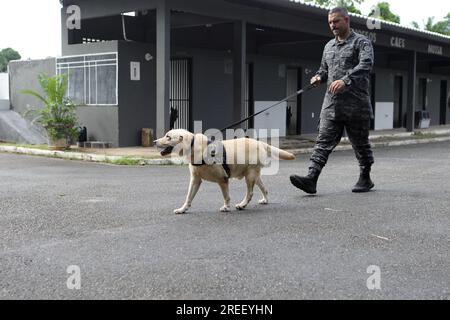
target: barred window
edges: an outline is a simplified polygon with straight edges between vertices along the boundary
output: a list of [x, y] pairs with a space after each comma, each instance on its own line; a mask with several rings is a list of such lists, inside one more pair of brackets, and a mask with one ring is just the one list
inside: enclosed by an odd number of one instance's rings
[[69, 56], [58, 58], [56, 63], [58, 74], [68, 74], [68, 89], [67, 94], [76, 104], [93, 105], [118, 105], [118, 99], [117, 87], [118, 79], [118, 72], [117, 53], [105, 53], [100, 54], [94, 54], [74, 56]]

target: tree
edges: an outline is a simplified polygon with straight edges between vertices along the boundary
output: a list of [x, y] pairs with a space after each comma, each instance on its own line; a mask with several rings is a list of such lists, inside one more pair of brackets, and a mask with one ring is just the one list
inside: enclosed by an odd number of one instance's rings
[[[450, 13], [448, 13], [444, 20], [440, 21], [439, 21], [435, 23], [435, 17], [430, 17], [425, 21], [423, 23], [423, 27], [422, 29], [429, 31], [438, 33], [450, 36]], [[417, 22], [412, 22], [412, 25], [416, 28], [421, 28]]]
[[11, 48], [7, 48], [0, 51], [0, 72], [6, 72], [7, 70], [8, 63], [13, 60], [17, 60], [21, 59], [21, 57], [19, 53], [13, 49]]
[[360, 14], [361, 14], [361, 11], [356, 7], [357, 3], [358, 5], [364, 2], [364, 0], [305, 0], [305, 2], [312, 2], [318, 5], [328, 7], [342, 7], [346, 8], [349, 12]]
[[388, 21], [396, 23], [400, 23], [400, 16], [397, 15], [392, 12], [390, 8], [390, 4], [387, 2], [379, 2], [371, 12], [370, 11], [369, 17], [373, 17], [378, 18], [385, 21]]

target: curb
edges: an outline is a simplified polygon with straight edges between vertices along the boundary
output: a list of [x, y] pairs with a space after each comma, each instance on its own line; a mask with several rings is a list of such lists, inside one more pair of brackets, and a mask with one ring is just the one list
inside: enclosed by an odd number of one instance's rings
[[160, 159], [151, 159], [135, 158], [119, 156], [113, 156], [90, 154], [75, 152], [56, 151], [36, 149], [12, 146], [0, 146], [0, 152], [28, 155], [49, 157], [54, 158], [73, 160], [77, 160], [90, 162], [105, 163], [109, 163], [114, 164], [114, 162], [126, 159], [137, 161], [139, 165], [180, 165], [184, 164], [184, 160], [180, 158]]
[[[85, 161], [89, 162], [113, 164], [118, 161], [125, 159], [136, 161], [136, 165], [142, 166], [151, 165], [185, 165], [188, 163], [182, 158], [152, 159], [136, 158], [120, 156], [113, 156], [90, 154], [85, 153], [45, 150], [11, 146], [0, 146], [0, 152], [25, 155], [40, 156], [63, 159]], [[372, 147], [376, 148], [385, 147], [391, 147], [422, 144], [430, 143], [445, 142], [450, 141], [450, 136], [438, 137], [427, 139], [415, 139], [399, 141], [381, 142], [372, 142]], [[308, 148], [294, 149], [284, 149], [296, 155], [312, 153], [314, 149], [312, 146]], [[335, 151], [345, 151], [352, 150], [352, 145], [340, 145], [335, 148]]]

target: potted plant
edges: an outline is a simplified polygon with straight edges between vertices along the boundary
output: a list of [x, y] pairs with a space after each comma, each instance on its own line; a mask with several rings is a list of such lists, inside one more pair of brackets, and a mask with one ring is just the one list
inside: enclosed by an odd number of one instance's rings
[[70, 147], [70, 142], [75, 140], [79, 133], [79, 129], [77, 125], [76, 106], [66, 95], [68, 82], [67, 75], [64, 74], [51, 77], [45, 74], [40, 74], [38, 80], [46, 96], [41, 96], [38, 92], [31, 90], [25, 90], [21, 93], [32, 95], [44, 103], [44, 108], [29, 108], [25, 114], [27, 117], [32, 113], [34, 117], [32, 124], [36, 122], [40, 124], [45, 130], [48, 136], [50, 149], [65, 149]]

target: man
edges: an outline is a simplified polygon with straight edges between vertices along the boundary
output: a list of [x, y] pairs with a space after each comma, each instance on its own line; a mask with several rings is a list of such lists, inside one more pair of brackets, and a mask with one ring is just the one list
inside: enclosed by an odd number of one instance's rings
[[315, 194], [318, 178], [327, 161], [330, 154], [340, 141], [345, 127], [360, 167], [360, 176], [358, 181], [351, 191], [356, 192], [369, 192], [374, 186], [370, 176], [371, 167], [374, 162], [369, 137], [370, 120], [374, 117], [369, 94], [370, 74], [373, 66], [374, 56], [372, 44], [367, 38], [354, 32], [350, 27], [350, 19], [346, 9], [338, 7], [331, 10], [328, 17], [329, 25], [336, 38], [326, 44], [324, 51], [320, 69], [311, 80], [311, 84], [318, 86], [322, 83], [327, 82], [327, 92], [324, 100], [320, 117], [319, 133], [311, 160], [308, 176], [302, 177], [293, 174], [290, 178], [293, 185], [309, 194]]

